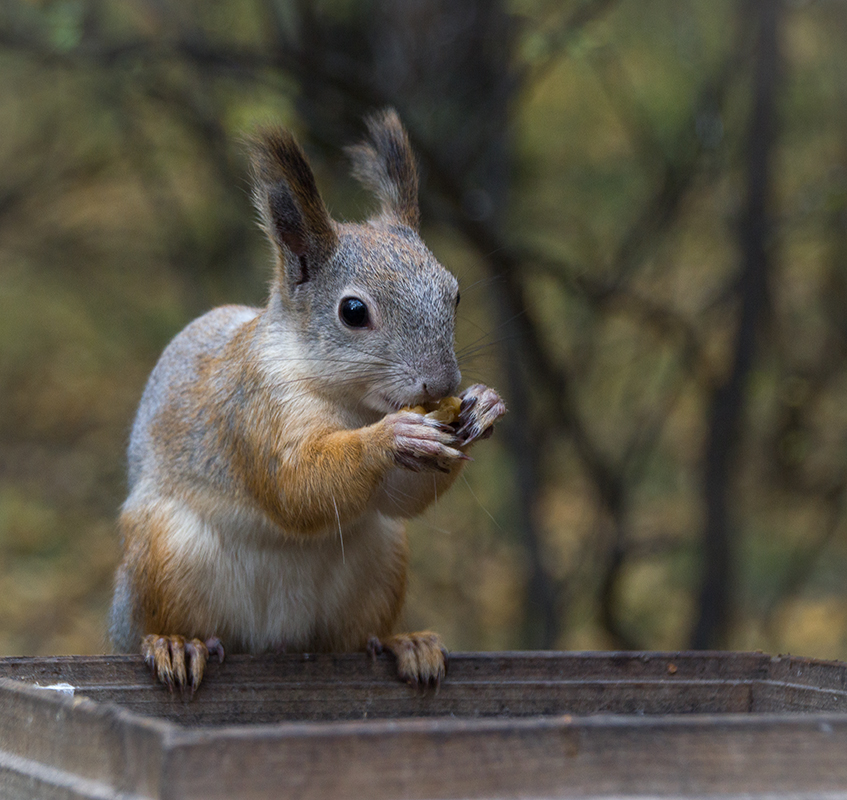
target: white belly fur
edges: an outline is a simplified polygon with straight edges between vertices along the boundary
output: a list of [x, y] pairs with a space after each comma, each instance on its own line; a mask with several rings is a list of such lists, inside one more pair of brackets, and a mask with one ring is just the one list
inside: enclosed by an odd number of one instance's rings
[[295, 651], [313, 648], [316, 632], [332, 631], [334, 626], [343, 625], [346, 613], [363, 604], [356, 599], [373, 594], [380, 565], [394, 559], [403, 535], [403, 524], [373, 510], [339, 532], [338, 528], [308, 538], [289, 538], [264, 517], [252, 512], [220, 511], [202, 516], [183, 503], [171, 502], [166, 514], [170, 519], [168, 545], [175, 562], [185, 566], [187, 584], [192, 586], [192, 604], [197, 610], [198, 627], [206, 627], [200, 620], [215, 620], [214, 629], [206, 634], [218, 636], [235, 651], [260, 652], [281, 647]]

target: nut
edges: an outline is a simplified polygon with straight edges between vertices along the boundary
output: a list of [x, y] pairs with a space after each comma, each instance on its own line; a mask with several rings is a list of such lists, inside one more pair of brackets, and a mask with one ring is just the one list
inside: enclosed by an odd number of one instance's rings
[[402, 410], [423, 415], [430, 419], [446, 424], [453, 424], [458, 418], [461, 405], [461, 400], [459, 397], [451, 396], [443, 398], [439, 401], [416, 406], [403, 408]]

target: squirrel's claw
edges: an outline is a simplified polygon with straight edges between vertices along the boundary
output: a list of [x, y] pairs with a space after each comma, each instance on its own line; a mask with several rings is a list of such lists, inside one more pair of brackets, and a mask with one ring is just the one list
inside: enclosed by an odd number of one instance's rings
[[506, 406], [496, 391], [482, 384], [476, 384], [463, 391], [457, 426], [456, 435], [463, 446], [488, 438], [493, 431], [494, 424], [506, 414]]
[[223, 646], [217, 638], [210, 639], [205, 643], [198, 639], [187, 640], [179, 635], [168, 636], [151, 634], [143, 637], [141, 645], [141, 651], [149, 668], [157, 680], [167, 686], [172, 693], [178, 689], [182, 695], [193, 697], [202, 680], [211, 649], [222, 663], [224, 655]]
[[366, 645], [366, 651], [373, 661], [375, 661], [377, 656], [384, 652], [384, 648], [380, 639], [376, 636], [370, 636]]
[[369, 639], [367, 647], [369, 653], [373, 656], [384, 651], [390, 651], [396, 658], [398, 677], [415, 688], [432, 688], [437, 691], [447, 672], [447, 660], [448, 654], [439, 635], [430, 631], [413, 633], [399, 634], [380, 640], [374, 636]]
[[458, 449], [459, 441], [451, 427], [435, 420], [429, 419], [415, 412], [401, 411], [386, 417], [387, 424], [393, 427], [394, 459], [398, 465], [415, 472], [430, 470], [448, 472], [458, 462], [471, 459]]
[[219, 664], [224, 662], [225, 654], [222, 642], [216, 637], [211, 637], [204, 642], [207, 649], [209, 657], [213, 655], [217, 656]]

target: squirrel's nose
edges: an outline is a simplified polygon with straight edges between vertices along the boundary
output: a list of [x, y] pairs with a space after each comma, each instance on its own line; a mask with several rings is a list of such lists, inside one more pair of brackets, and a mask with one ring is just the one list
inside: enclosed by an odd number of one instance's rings
[[422, 384], [422, 391], [428, 401], [434, 401], [451, 395], [457, 390], [461, 380], [461, 374], [457, 367], [442, 375], [429, 379]]

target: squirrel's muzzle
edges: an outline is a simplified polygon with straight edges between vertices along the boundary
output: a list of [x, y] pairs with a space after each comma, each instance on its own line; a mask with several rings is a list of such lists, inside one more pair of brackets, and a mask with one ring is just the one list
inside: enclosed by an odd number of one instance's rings
[[421, 393], [422, 397], [425, 402], [436, 401], [454, 394], [458, 388], [461, 380], [461, 374], [457, 366], [452, 366], [426, 376], [421, 379]]

